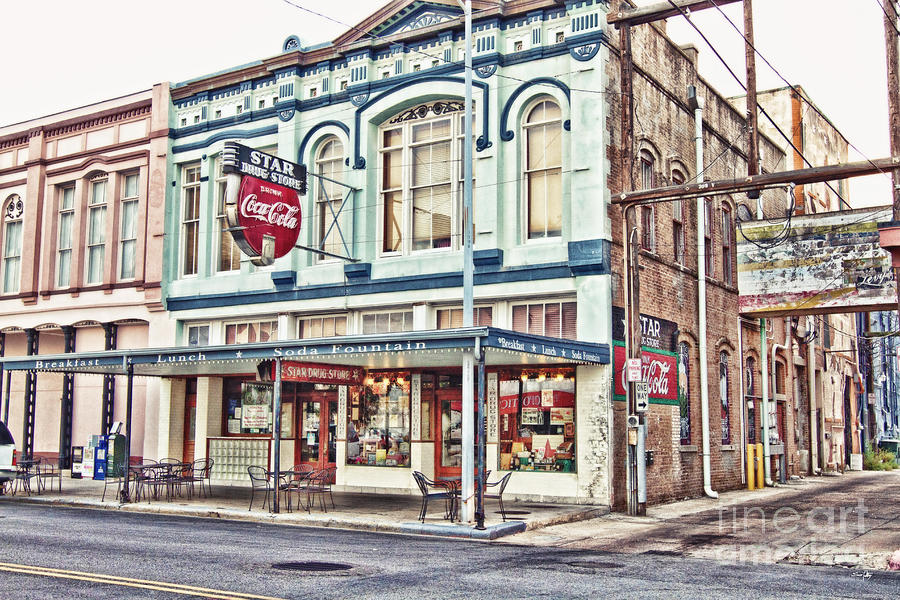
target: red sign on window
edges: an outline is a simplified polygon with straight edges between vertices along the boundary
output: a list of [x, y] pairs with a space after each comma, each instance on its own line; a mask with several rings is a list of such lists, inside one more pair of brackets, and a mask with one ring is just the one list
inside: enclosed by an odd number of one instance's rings
[[[288, 381], [318, 383], [338, 385], [359, 385], [363, 383], [365, 373], [364, 369], [360, 367], [339, 365], [282, 361], [282, 381]], [[275, 378], [275, 362], [272, 366], [272, 377]]]

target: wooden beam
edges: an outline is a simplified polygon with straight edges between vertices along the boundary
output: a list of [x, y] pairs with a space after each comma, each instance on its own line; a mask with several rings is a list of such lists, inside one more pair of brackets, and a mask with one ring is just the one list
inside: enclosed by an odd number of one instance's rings
[[711, 181], [613, 194], [612, 204], [641, 204], [711, 195], [738, 193], [790, 184], [801, 185], [870, 175], [892, 171], [900, 167], [900, 156], [887, 158], [781, 172], [752, 175], [738, 179]]
[[[656, 4], [608, 13], [607, 22], [618, 27], [623, 25], [632, 26], [646, 23], [681, 15], [681, 10], [687, 12], [706, 9], [733, 3], [742, 0], [673, 0], [674, 6], [669, 2], [661, 2]], [[624, 6], [624, 3], [619, 6]]]

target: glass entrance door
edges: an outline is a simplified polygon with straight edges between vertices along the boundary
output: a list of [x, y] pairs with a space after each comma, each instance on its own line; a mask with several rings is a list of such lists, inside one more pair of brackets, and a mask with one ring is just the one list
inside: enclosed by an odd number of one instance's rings
[[299, 436], [295, 448], [295, 464], [309, 464], [318, 469], [336, 465], [337, 394], [336, 390], [315, 390], [297, 393], [298, 423], [297, 431]]
[[[434, 393], [435, 419], [433, 426], [435, 433], [435, 476], [439, 478], [461, 477], [462, 453], [462, 387], [460, 375], [434, 375]], [[476, 454], [477, 458], [477, 439], [476, 441]], [[477, 419], [472, 421], [477, 424]]]

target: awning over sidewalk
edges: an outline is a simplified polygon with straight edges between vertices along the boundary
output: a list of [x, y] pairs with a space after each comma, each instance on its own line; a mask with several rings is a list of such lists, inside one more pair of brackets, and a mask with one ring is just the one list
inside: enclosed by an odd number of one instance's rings
[[225, 346], [179, 347], [89, 352], [4, 358], [0, 360], [3, 370], [109, 374], [127, 374], [129, 364], [134, 375], [160, 377], [206, 375], [224, 375], [253, 372], [260, 361], [281, 358], [292, 360], [359, 366], [374, 369], [432, 367], [458, 367], [461, 363], [460, 351], [483, 348], [486, 366], [530, 364], [608, 364], [610, 359], [609, 345], [531, 335], [490, 327], [465, 328], [268, 342]]

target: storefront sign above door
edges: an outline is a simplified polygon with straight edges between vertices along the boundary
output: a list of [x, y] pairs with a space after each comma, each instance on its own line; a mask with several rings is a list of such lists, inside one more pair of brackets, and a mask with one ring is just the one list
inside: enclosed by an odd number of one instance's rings
[[[282, 381], [288, 381], [317, 383], [337, 385], [361, 385], [364, 381], [365, 370], [361, 367], [314, 363], [304, 363], [289, 361], [282, 361]], [[272, 363], [272, 377], [275, 378], [275, 364]]]
[[295, 246], [300, 233], [301, 215], [300, 195], [306, 192], [306, 167], [233, 142], [226, 142], [223, 156], [223, 172], [227, 175], [225, 213], [229, 229], [237, 245], [258, 266], [271, 265], [275, 259], [285, 255]]

